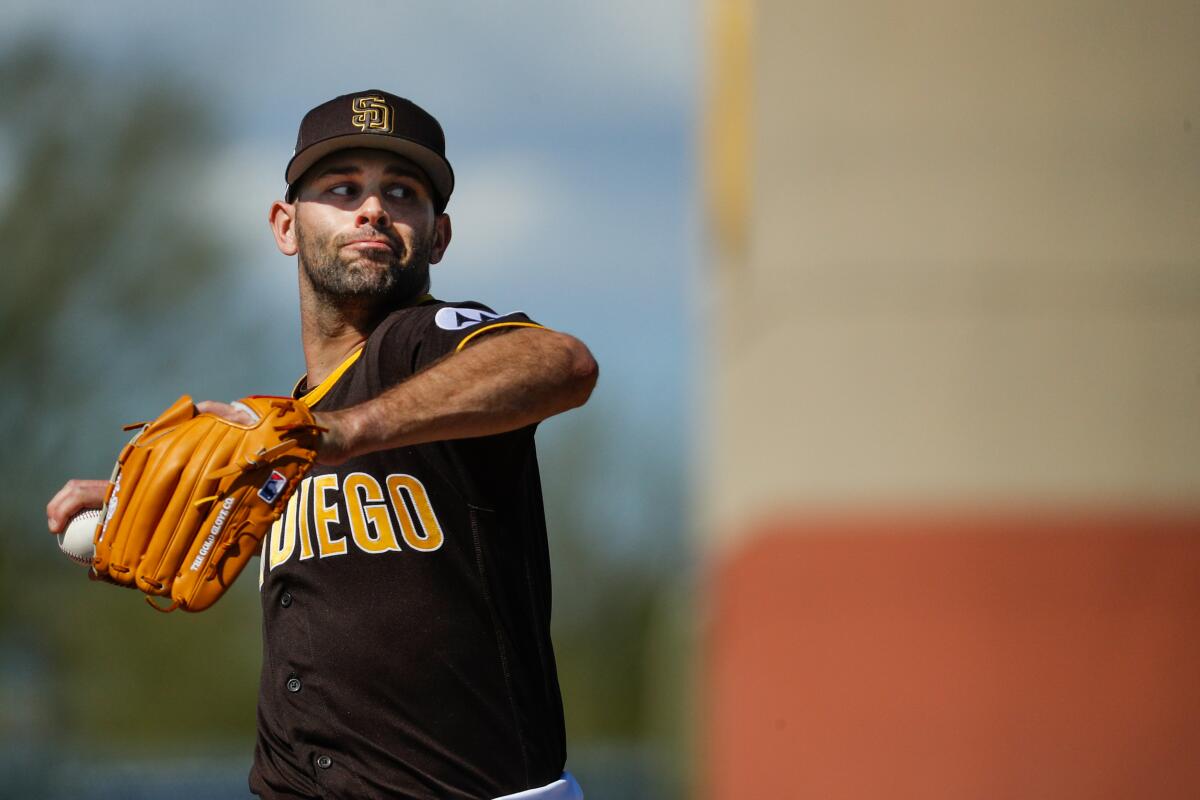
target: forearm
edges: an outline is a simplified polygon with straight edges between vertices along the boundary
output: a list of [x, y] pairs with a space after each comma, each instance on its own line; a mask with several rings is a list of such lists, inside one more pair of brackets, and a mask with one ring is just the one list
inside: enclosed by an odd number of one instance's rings
[[367, 402], [341, 411], [316, 414], [317, 422], [329, 429], [319, 449], [319, 460], [333, 464], [368, 452], [433, 441], [482, 436], [514, 430], [583, 404], [589, 396], [597, 378], [597, 365], [585, 346], [573, 337], [546, 330], [524, 329], [484, 336], [479, 342], [447, 358]]

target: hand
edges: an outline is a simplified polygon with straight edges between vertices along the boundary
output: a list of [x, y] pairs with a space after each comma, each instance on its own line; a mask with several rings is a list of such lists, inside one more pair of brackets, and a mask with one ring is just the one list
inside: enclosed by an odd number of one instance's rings
[[313, 413], [315, 422], [324, 429], [319, 436], [316, 448], [316, 462], [333, 466], [341, 464], [358, 453], [353, 452], [350, 444], [352, 437], [350, 430], [350, 419], [347, 414], [340, 412]]
[[49, 530], [55, 534], [61, 533], [70, 519], [76, 514], [85, 509], [102, 509], [109, 482], [105, 480], [74, 479], [67, 482], [49, 502], [46, 508]]
[[241, 409], [230, 404], [217, 401], [202, 401], [195, 404], [198, 413], [209, 413], [235, 423], [243, 425], [253, 425], [256, 421], [253, 416]]
[[122, 451], [114, 480], [119, 483], [121, 503], [105, 522], [96, 538], [92, 566], [97, 578], [140, 590], [150, 599], [169, 596], [171, 604], [158, 610], [181, 608], [194, 613], [208, 608], [221, 597], [254, 555], [313, 462], [318, 432], [311, 414], [303, 404], [283, 396], [251, 395], [231, 403], [197, 402], [184, 394], [140, 430]]
[[[49, 502], [46, 509], [49, 530], [55, 534], [61, 533], [70, 519], [82, 510], [93, 508], [98, 509], [102, 508], [109, 481], [103, 480], [74, 479], [67, 482]], [[212, 401], [205, 401], [195, 405], [200, 413], [211, 413], [241, 424], [250, 424], [254, 421], [246, 412], [229, 404]]]
[[[346, 415], [336, 412], [313, 414], [316, 423], [326, 429], [319, 435], [316, 462], [329, 465], [341, 464], [356, 454], [350, 448], [349, 420]], [[242, 410], [230, 404], [216, 401], [203, 401], [196, 403], [198, 413], [209, 413], [239, 424], [253, 424], [254, 420]]]

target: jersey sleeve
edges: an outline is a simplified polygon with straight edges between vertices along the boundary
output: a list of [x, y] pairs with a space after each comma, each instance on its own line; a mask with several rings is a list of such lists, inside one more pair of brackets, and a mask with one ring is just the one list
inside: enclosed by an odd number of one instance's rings
[[385, 384], [401, 380], [423, 370], [443, 358], [461, 350], [494, 332], [523, 327], [538, 328], [543, 327], [522, 311], [499, 313], [480, 303], [470, 302], [432, 304], [415, 309], [388, 325], [379, 343], [378, 359], [380, 374]]

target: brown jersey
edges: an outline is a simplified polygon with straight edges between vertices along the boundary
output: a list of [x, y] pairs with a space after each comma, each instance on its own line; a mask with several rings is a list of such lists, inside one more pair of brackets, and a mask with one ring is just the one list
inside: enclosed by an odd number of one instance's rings
[[[258, 710], [258, 738], [249, 787], [263, 798], [402, 798], [479, 800], [540, 786], [560, 777], [566, 757], [561, 701], [549, 631], [551, 595], [546, 531], [532, 426], [505, 434], [425, 444], [370, 453], [335, 467], [318, 466], [303, 483], [264, 543], [260, 569], [263, 616], [263, 659]], [[477, 302], [447, 303], [427, 297], [386, 317], [359, 351], [303, 398], [316, 411], [332, 411], [364, 402], [467, 345], [475, 336], [507, 326], [536, 326], [524, 313], [498, 315]]]

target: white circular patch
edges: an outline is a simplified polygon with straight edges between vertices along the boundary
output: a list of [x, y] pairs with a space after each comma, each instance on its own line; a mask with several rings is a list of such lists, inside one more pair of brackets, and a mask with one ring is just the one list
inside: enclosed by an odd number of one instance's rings
[[479, 309], [467, 308], [447, 307], [439, 310], [435, 316], [435, 322], [438, 327], [450, 331], [461, 330], [483, 322], [496, 319], [501, 315]]

